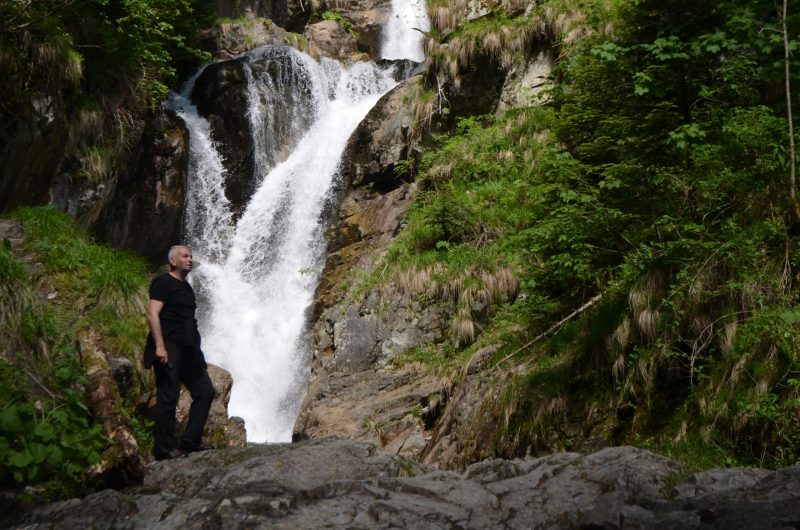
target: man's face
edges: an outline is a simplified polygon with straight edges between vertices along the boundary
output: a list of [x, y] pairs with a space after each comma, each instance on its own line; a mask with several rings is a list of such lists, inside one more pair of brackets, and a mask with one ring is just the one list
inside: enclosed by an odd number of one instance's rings
[[178, 248], [174, 257], [170, 259], [170, 264], [174, 270], [180, 273], [187, 273], [192, 270], [193, 260], [191, 249], [185, 247]]

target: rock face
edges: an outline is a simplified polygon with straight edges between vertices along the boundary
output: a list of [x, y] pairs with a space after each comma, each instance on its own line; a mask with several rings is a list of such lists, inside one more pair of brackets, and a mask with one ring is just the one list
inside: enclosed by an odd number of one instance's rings
[[312, 56], [317, 57], [325, 56], [336, 59], [347, 59], [353, 56], [358, 52], [355, 41], [350, 33], [346, 31], [342, 25], [337, 21], [333, 20], [325, 20], [309, 25], [305, 30], [304, 35], [309, 44], [309, 51]]
[[367, 276], [398, 231], [417, 186], [405, 175], [399, 175], [394, 169], [403, 162], [413, 169], [418, 158], [418, 139], [412, 134], [413, 120], [408, 100], [421, 82], [421, 78], [411, 78], [383, 96], [351, 136], [345, 152], [342, 171], [347, 188], [329, 234], [329, 251], [313, 310], [312, 342], [315, 352], [307, 394], [294, 429], [294, 439], [302, 439], [333, 434], [371, 442], [400, 454], [419, 457], [425, 448], [428, 429], [444, 400], [441, 383], [437, 377], [424, 375], [424, 369], [416, 366], [397, 368], [392, 362], [408, 350], [424, 344], [443, 340], [452, 309], [446, 305], [426, 305], [394, 289], [365, 291], [353, 280], [361, 273]]
[[0, 211], [8, 211], [20, 205], [42, 204], [47, 201], [49, 186], [60, 161], [69, 136], [66, 111], [59, 97], [41, 96], [30, 100], [26, 108], [17, 109], [14, 115], [3, 113], [4, 118], [0, 124], [0, 158], [3, 162], [0, 172]]
[[242, 209], [255, 189], [251, 178], [254, 165], [254, 147], [248, 118], [247, 81], [242, 63], [247, 59], [240, 58], [212, 64], [205, 69], [196, 82], [191, 98], [198, 110], [209, 122], [214, 139], [218, 144], [218, 149], [223, 158], [227, 173], [226, 184], [226, 195], [236, 210]]
[[383, 97], [367, 115], [351, 137], [343, 157], [344, 163], [344, 174], [348, 185], [353, 186], [373, 185], [380, 190], [390, 190], [403, 183], [403, 178], [395, 173], [399, 163], [410, 163], [415, 166], [420, 156], [419, 147], [419, 139], [414, 134], [414, 115], [410, 103], [416, 91], [422, 86], [422, 76], [415, 76], [403, 82]]
[[325, 3], [326, 7], [342, 15], [352, 26], [354, 33], [358, 36], [357, 41], [358, 50], [367, 54], [373, 58], [380, 58], [381, 30], [389, 15], [391, 7], [391, 0], [331, 0]]
[[551, 83], [549, 76], [555, 63], [556, 55], [554, 50], [548, 46], [536, 50], [524, 66], [518, 66], [512, 69], [507, 76], [501, 92], [497, 108], [498, 113], [515, 108], [531, 106], [540, 103], [538, 99], [542, 93]]
[[132, 171], [122, 175], [117, 183], [113, 198], [105, 209], [97, 228], [98, 236], [110, 245], [126, 247], [154, 262], [164, 262], [170, 245], [179, 243], [188, 167], [189, 134], [182, 120], [169, 111], [159, 109], [148, 125], [143, 138], [141, 154]]
[[221, 17], [232, 18], [244, 17], [251, 19], [263, 17], [271, 19], [277, 24], [293, 31], [302, 29], [312, 12], [312, 3], [308, 0], [211, 0], [212, 9]]
[[672, 460], [632, 447], [609, 448], [590, 455], [561, 453], [537, 459], [484, 461], [469, 467], [464, 474], [439, 471], [376, 450], [368, 444], [326, 439], [294, 444], [269, 445], [194, 454], [187, 458], [152, 464], [144, 486], [124, 492], [106, 490], [86, 497], [37, 508], [17, 521], [9, 520], [30, 529], [49, 528], [235, 528], [245, 527], [294, 528], [470, 528], [692, 529], [758, 529], [795, 527], [800, 515], [800, 465], [776, 471], [732, 469], [696, 473], [674, 486], [681, 467]]
[[203, 48], [212, 53], [219, 59], [231, 59], [235, 56], [265, 45], [288, 45], [304, 51], [307, 51], [307, 44], [300, 35], [288, 32], [280, 27], [272, 20], [265, 18], [258, 18], [239, 22], [226, 22], [215, 25], [201, 35]]

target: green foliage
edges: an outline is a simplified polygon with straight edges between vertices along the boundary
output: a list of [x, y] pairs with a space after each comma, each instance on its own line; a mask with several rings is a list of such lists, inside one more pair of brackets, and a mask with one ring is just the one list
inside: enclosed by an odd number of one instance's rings
[[176, 61], [200, 58], [208, 59], [208, 55], [196, 49], [196, 36], [199, 28], [210, 21], [208, 6], [199, 0], [39, 0], [35, 2], [8, 0], [0, 4], [0, 16], [5, 21], [0, 33], [0, 54], [9, 79], [0, 95], [4, 110], [9, 111], [32, 91], [58, 89], [65, 80], [77, 83], [83, 80], [83, 88], [88, 94], [105, 91], [126, 92], [131, 89], [119, 86], [120, 80], [127, 81], [138, 98], [148, 105], [156, 105], [165, 98], [168, 86], [176, 80]]
[[74, 493], [81, 483], [81, 474], [87, 468], [97, 462], [108, 441], [102, 433], [102, 426], [93, 423], [91, 416], [82, 398], [82, 385], [86, 384], [85, 376], [74, 356], [62, 353], [56, 360], [53, 370], [52, 391], [41, 395], [32, 395], [20, 378], [20, 371], [0, 357], [0, 453], [0, 482], [6, 486], [45, 483], [52, 494]]
[[[499, 352], [529, 366], [500, 405], [508, 438], [540, 450], [569, 446], [576, 439], [564, 425], [582, 432], [601, 431], [607, 418], [615, 418], [615, 428], [597, 435], [608, 442], [650, 444], [705, 463], [741, 462], [780, 466], [797, 459], [799, 395], [794, 380], [800, 354], [797, 340], [800, 254], [792, 219], [780, 16], [771, 2], [621, 1], [581, 6], [567, 0], [551, 0], [536, 7], [549, 31], [563, 39], [548, 108], [521, 109], [499, 116], [462, 119], [452, 135], [434, 137], [432, 149], [424, 156], [419, 178], [421, 189], [387, 262], [402, 271], [433, 271], [420, 277], [429, 283], [452, 281], [464, 273], [507, 266], [519, 280], [519, 294], [505, 301], [484, 326], [482, 342], [501, 341], [507, 345]], [[445, 69], [481, 48], [512, 52], [515, 46], [491, 36], [510, 24], [533, 25], [523, 19], [506, 19], [502, 12], [466, 24], [437, 4], [440, 29], [447, 28], [448, 47], [436, 50], [431, 61]], [[531, 340], [599, 293], [603, 300], [555, 329], [552, 336]], [[790, 66], [792, 86], [800, 86], [800, 66], [795, 55]], [[709, 457], [694, 450], [705, 442], [718, 449]], [[800, 12], [789, 12], [788, 28], [799, 28]], [[790, 29], [790, 49], [798, 48], [797, 34]]]
[[99, 308], [110, 307], [116, 310], [118, 316], [129, 310], [140, 310], [143, 306], [143, 294], [147, 286], [147, 263], [127, 252], [93, 244], [85, 233], [65, 214], [52, 207], [25, 207], [14, 214], [23, 224], [28, 232], [27, 236], [31, 246], [54, 276], [54, 282], [60, 284], [64, 292], [83, 299], [82, 305], [94, 305]]
[[354, 38], [358, 39], [358, 35], [354, 28], [353, 23], [349, 18], [345, 17], [339, 13], [331, 10], [325, 10], [320, 15], [320, 20], [329, 20], [338, 22], [342, 27], [346, 31], [351, 34]]

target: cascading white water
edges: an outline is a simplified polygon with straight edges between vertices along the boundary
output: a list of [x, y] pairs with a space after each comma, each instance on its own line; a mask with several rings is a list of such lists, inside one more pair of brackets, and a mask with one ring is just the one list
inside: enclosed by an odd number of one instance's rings
[[225, 169], [221, 158], [211, 137], [209, 122], [200, 115], [189, 99], [197, 79], [202, 73], [202, 69], [188, 80], [179, 94], [172, 94], [166, 105], [185, 121], [190, 137], [189, 170], [190, 180], [185, 201], [184, 226], [193, 227], [192, 240], [207, 242], [203, 246], [204, 259], [216, 261], [223, 259], [227, 251], [227, 243], [232, 233], [232, 228], [230, 204], [224, 192]]
[[429, 31], [429, 21], [426, 10], [426, 0], [392, 0], [391, 11], [387, 22], [383, 29], [383, 36], [381, 50], [381, 56], [386, 59], [408, 59], [421, 63], [425, 58], [423, 48], [423, 32]]
[[[253, 181], [258, 187], [237, 222], [224, 193], [225, 169], [206, 122], [188, 99], [199, 71], [179, 95], [173, 95], [169, 104], [186, 122], [190, 132], [190, 166], [185, 219], [186, 239], [194, 251], [197, 267], [191, 279], [206, 307], [199, 315], [206, 359], [229, 370], [235, 380], [228, 413], [245, 418], [249, 442], [289, 441], [303, 388], [298, 380], [305, 372], [310, 353], [302, 336], [307, 324], [305, 317], [320, 275], [325, 244], [322, 235], [322, 211], [336, 175], [347, 140], [378, 99], [395, 85], [393, 68], [381, 68], [368, 61], [345, 66], [326, 58], [318, 61], [289, 47], [269, 46], [246, 54], [243, 66], [247, 82], [248, 115], [255, 151]], [[421, 48], [417, 32], [393, 33], [395, 57], [420, 60]], [[409, 25], [427, 28], [427, 18], [422, 10]], [[419, 7], [424, 0], [401, 0]]]
[[[208, 360], [231, 371], [235, 383], [228, 412], [245, 418], [249, 442], [289, 441], [298, 402], [296, 376], [303, 371], [301, 362], [309, 358], [301, 337], [305, 324], [305, 311], [310, 304], [320, 271], [320, 258], [325, 246], [320, 233], [322, 209], [350, 134], [382, 95], [396, 84], [391, 68], [382, 70], [373, 63], [362, 62], [346, 67], [326, 58], [318, 62], [292, 48], [266, 48], [250, 55], [244, 67], [252, 86], [249, 93], [251, 127], [256, 145], [256, 169], [267, 173], [253, 176], [261, 183], [235, 227], [231, 227], [229, 203], [218, 200], [225, 173], [208, 134], [208, 125], [188, 102], [173, 105], [188, 123], [200, 123], [198, 127], [190, 126], [192, 141], [189, 196], [200, 200], [187, 205], [187, 237], [199, 265], [192, 278], [210, 307], [201, 322], [204, 351]], [[267, 107], [270, 96], [278, 94], [284, 104], [289, 99], [297, 105], [286, 115], [292, 122], [284, 127], [283, 148], [275, 141], [274, 122], [264, 117], [265, 113], [284, 110]], [[291, 64], [292, 76], [275, 75], [276, 63]], [[285, 147], [293, 148], [288, 156], [280, 156]], [[216, 182], [211, 186], [206, 175], [216, 176]], [[261, 63], [261, 75], [254, 70]]]

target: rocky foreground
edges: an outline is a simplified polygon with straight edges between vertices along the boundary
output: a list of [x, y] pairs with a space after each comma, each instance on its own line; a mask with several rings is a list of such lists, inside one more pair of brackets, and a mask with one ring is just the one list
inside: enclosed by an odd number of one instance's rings
[[144, 485], [124, 491], [105, 490], [86, 497], [40, 507], [25, 515], [15, 527], [36, 528], [398, 528], [432, 529], [445, 528], [649, 528], [680, 529], [696, 528], [747, 529], [800, 527], [800, 465], [772, 472], [760, 469], [713, 470], [686, 476], [677, 462], [644, 450], [628, 447], [607, 448], [589, 455], [562, 453], [541, 458], [484, 461], [471, 466], [462, 474], [431, 469], [400, 456], [386, 454], [367, 444], [330, 438], [293, 444], [267, 445], [194, 454], [187, 458], [151, 464]]

